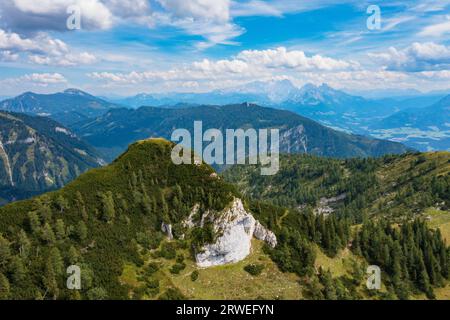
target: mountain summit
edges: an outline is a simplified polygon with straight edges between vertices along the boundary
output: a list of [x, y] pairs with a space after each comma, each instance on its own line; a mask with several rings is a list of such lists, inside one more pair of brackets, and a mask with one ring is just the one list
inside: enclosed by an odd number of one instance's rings
[[[277, 243], [275, 235], [254, 218], [252, 214], [240, 198], [235, 188], [218, 177], [209, 165], [173, 165], [170, 155], [173, 144], [162, 139], [150, 139], [136, 142], [111, 165], [89, 171], [58, 191], [40, 196], [34, 199], [10, 204], [0, 209], [0, 245], [4, 244], [4, 236], [12, 240], [18, 233], [34, 242], [28, 253], [40, 258], [33, 260], [33, 264], [23, 266], [27, 290], [16, 289], [15, 296], [30, 300], [46, 293], [42, 286], [43, 276], [48, 295], [57, 298], [72, 298], [73, 291], [67, 290], [64, 281], [59, 281], [62, 259], [52, 259], [70, 249], [70, 263], [82, 266], [83, 272], [93, 277], [89, 283], [85, 282], [79, 295], [89, 298], [100, 291], [111, 298], [126, 298], [128, 287], [119, 281], [123, 270], [129, 262], [143, 265], [142, 257], [150, 250], [155, 250], [162, 244], [159, 256], [173, 259], [176, 248], [170, 243], [162, 240], [179, 239], [187, 249], [192, 248], [198, 266], [205, 267], [240, 261], [250, 253], [253, 237], [265, 241], [273, 248]], [[183, 258], [177, 257], [177, 268], [185, 268], [182, 264]], [[8, 266], [12, 260], [8, 257], [1, 263]], [[54, 280], [54, 286], [47, 285], [49, 280]]]

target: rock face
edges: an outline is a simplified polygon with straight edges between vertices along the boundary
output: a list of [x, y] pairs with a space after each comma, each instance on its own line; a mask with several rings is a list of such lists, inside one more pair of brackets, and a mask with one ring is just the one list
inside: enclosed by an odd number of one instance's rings
[[[250, 213], [246, 211], [240, 199], [234, 199], [230, 207], [219, 213], [213, 214], [207, 213], [202, 218], [201, 225], [207, 219], [213, 222], [214, 229], [219, 235], [215, 243], [206, 245], [198, 250], [196, 254], [196, 260], [199, 267], [208, 267], [237, 262], [243, 259], [250, 253], [252, 237], [265, 241], [271, 246], [275, 247], [277, 243], [276, 237], [273, 233], [262, 226]], [[192, 223], [190, 220], [188, 224]]]
[[254, 233], [253, 232], [254, 237], [260, 240], [267, 242], [272, 248], [276, 246], [277, 244], [277, 239], [275, 235], [272, 231], [268, 230], [257, 221], [256, 221]]

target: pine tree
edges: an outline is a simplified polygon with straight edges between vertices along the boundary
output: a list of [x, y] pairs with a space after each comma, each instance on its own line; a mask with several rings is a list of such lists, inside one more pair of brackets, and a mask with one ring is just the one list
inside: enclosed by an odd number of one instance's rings
[[43, 285], [45, 286], [46, 290], [46, 295], [50, 295], [55, 300], [56, 300], [59, 294], [58, 281], [57, 283], [56, 274], [53, 265], [52, 260], [49, 258], [46, 263], [43, 278]]
[[73, 265], [79, 262], [80, 258], [80, 255], [78, 251], [74, 246], [70, 246], [67, 256], [68, 260], [71, 265]]
[[0, 273], [0, 300], [5, 300], [9, 298], [10, 292], [10, 284], [7, 277], [4, 274]]
[[4, 238], [2, 234], [0, 234], [0, 271], [5, 269], [9, 262], [12, 256], [11, 253], [10, 242], [6, 239]]
[[114, 220], [115, 216], [115, 206], [112, 192], [110, 191], [109, 191], [104, 194], [102, 192], [100, 195], [102, 205], [103, 219], [108, 222], [110, 223]]
[[332, 276], [330, 271], [328, 270], [324, 272], [321, 268], [319, 275], [320, 282], [321, 282], [324, 287], [323, 292], [323, 294], [326, 300], [337, 300], [337, 295], [336, 290]]
[[43, 241], [47, 242], [49, 244], [53, 244], [56, 240], [56, 238], [52, 228], [50, 224], [48, 223], [49, 222], [45, 223], [42, 229], [41, 237]]
[[26, 272], [27, 272], [24, 264], [22, 260], [17, 256], [13, 256], [11, 260], [11, 275], [13, 282], [17, 285], [21, 284], [24, 280], [26, 276]]
[[68, 209], [69, 205], [68, 201], [61, 195], [59, 195], [56, 200], [55, 203], [58, 210], [62, 213], [67, 209]]
[[83, 220], [80, 220], [78, 223], [75, 231], [77, 236], [80, 241], [84, 241], [87, 237], [88, 233], [88, 230], [86, 225]]
[[59, 276], [60, 275], [63, 273], [64, 263], [62, 257], [58, 248], [54, 247], [50, 250], [49, 260], [50, 259], [51, 261], [53, 266], [54, 272], [55, 270], [55, 275]]
[[56, 237], [58, 240], [62, 240], [65, 239], [66, 235], [66, 228], [63, 220], [61, 219], [57, 219], [55, 227], [55, 233]]
[[32, 244], [27, 235], [23, 229], [22, 228], [19, 232], [18, 236], [19, 252], [20, 256], [24, 259], [28, 258], [29, 255], [31, 251]]
[[28, 215], [28, 219], [31, 231], [35, 234], [39, 233], [41, 225], [39, 217], [37, 213], [35, 212], [29, 212]]

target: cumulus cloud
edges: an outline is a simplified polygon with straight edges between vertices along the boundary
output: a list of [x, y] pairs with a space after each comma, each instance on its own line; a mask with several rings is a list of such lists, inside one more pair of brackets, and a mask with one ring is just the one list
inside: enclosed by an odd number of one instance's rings
[[34, 37], [30, 38], [25, 38], [16, 33], [9, 33], [1, 29], [0, 30], [0, 48], [3, 58], [9, 58], [15, 61], [19, 59], [19, 54], [23, 54], [27, 55], [30, 62], [37, 64], [46, 65], [69, 66], [75, 66], [81, 64], [92, 64], [97, 60], [95, 56], [87, 52], [80, 52], [82, 53], [73, 52], [66, 43], [58, 39], [54, 39], [43, 33], [40, 33]]
[[426, 78], [430, 79], [449, 80], [450, 80], [450, 70], [441, 70], [439, 71], [425, 71], [420, 73], [419, 75]]
[[97, 61], [97, 58], [93, 55], [87, 52], [80, 53], [62, 53], [64, 54], [46, 56], [40, 55], [29, 55], [29, 61], [36, 64], [43, 65], [50, 65], [67, 67], [76, 66], [82, 64], [91, 64]]
[[109, 29], [113, 24], [113, 14], [103, 1], [97, 0], [42, 0], [38, 1], [32, 0], [3, 0], [0, 5], [0, 13], [3, 26], [20, 33], [25, 32], [33, 32], [37, 30], [55, 30], [62, 31], [67, 30], [66, 22], [69, 15], [66, 10], [71, 6], [76, 6], [81, 9], [82, 17], [82, 27], [86, 29]]
[[4, 51], [0, 51], [0, 61], [4, 61], [11, 62], [16, 61], [19, 59], [19, 55], [11, 52], [12, 51], [6, 50]]
[[[234, 85], [256, 79], [271, 79], [275, 77], [285, 77], [289, 75], [301, 75], [307, 72], [313, 73], [319, 71], [326, 73], [337, 72], [345, 70], [356, 70], [358, 66], [354, 63], [317, 55], [308, 56], [302, 51], [295, 50], [291, 51], [284, 48], [279, 48], [274, 50], [250, 51], [243, 51], [233, 58], [216, 60], [206, 59], [194, 62], [188, 65], [167, 70], [149, 71], [133, 71], [128, 73], [118, 72], [93, 72], [88, 74], [89, 77], [109, 85], [133, 85], [145, 83], [150, 84], [157, 84], [164, 81], [168, 85], [176, 83], [178, 88], [197, 88], [199, 83], [204, 87], [220, 88], [232, 84]], [[195, 86], [185, 86], [194, 82]]]
[[206, 59], [202, 61], [198, 62], [194, 62], [192, 65], [193, 69], [202, 71], [206, 73], [222, 73], [226, 72], [237, 73], [241, 73], [249, 70], [249, 66], [246, 62], [239, 60], [225, 60], [213, 61]]
[[9, 78], [1, 80], [0, 81], [4, 86], [21, 84], [22, 85], [30, 86], [47, 87], [51, 85], [57, 85], [66, 84], [67, 80], [62, 74], [58, 73], [34, 73], [30, 74], [26, 74], [22, 76], [15, 78]]
[[[150, 27], [171, 26], [179, 29], [190, 35], [203, 37], [206, 41], [201, 41], [196, 45], [200, 48], [205, 48], [217, 44], [235, 44], [230, 40], [244, 33], [244, 29], [233, 23], [230, 12], [231, 0], [155, 0], [151, 1], [147, 0], [44, 0], [40, 1], [32, 0], [2, 0], [0, 4], [0, 26], [15, 33], [24, 34], [53, 30], [60, 31], [67, 31], [67, 20], [69, 16], [67, 9], [71, 6], [79, 7], [81, 14], [81, 28], [87, 30], [106, 30], [122, 23], [126, 24], [133, 23]], [[152, 11], [151, 2], [157, 9]]]
[[386, 52], [380, 53], [370, 53], [369, 56], [375, 60], [383, 64], [386, 69], [393, 70], [415, 72], [430, 70], [450, 69], [450, 47], [431, 42], [421, 43], [416, 42], [410, 46], [401, 50], [391, 47]]
[[302, 71], [311, 70], [340, 70], [357, 67], [358, 63], [334, 59], [317, 55], [309, 57], [302, 51], [298, 50], [288, 50], [284, 47], [280, 47], [275, 49], [261, 50], [246, 50], [241, 52], [236, 58], [255, 65], [263, 65], [272, 68], [281, 68], [279, 67], [297, 69]]

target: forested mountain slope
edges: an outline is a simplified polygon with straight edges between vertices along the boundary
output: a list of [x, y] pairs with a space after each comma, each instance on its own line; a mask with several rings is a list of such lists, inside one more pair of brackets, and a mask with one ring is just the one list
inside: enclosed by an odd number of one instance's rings
[[261, 176], [256, 166], [235, 166], [224, 172], [224, 176], [226, 180], [237, 185], [241, 192], [251, 198], [268, 201], [278, 205], [300, 208], [311, 207], [319, 212], [332, 213], [351, 218], [354, 222], [359, 222], [372, 215], [379, 215], [402, 219], [413, 218], [418, 214], [424, 213], [425, 209], [432, 207], [449, 210], [450, 206], [450, 152], [436, 152], [435, 153], [409, 154], [377, 158], [339, 160], [315, 157], [310, 155], [282, 155], [279, 174], [271, 176]]
[[56, 122], [46, 117], [36, 117], [16, 113], [0, 112], [0, 205], [6, 202], [23, 198], [50, 190], [59, 188], [90, 168], [96, 167], [104, 163], [96, 151], [78, 138], [68, 129]]
[[167, 109], [148, 107], [143, 107], [136, 110], [124, 109], [115, 109], [95, 119], [78, 123], [73, 127], [76, 132], [87, 141], [112, 158], [126, 149], [128, 145], [134, 141], [151, 137], [163, 137], [169, 140], [174, 129], [181, 128], [189, 130], [193, 134], [194, 121], [203, 121], [203, 131], [213, 128], [225, 131], [225, 129], [253, 128], [257, 130], [264, 128], [280, 128], [280, 152], [287, 153], [306, 153], [331, 157], [379, 156], [386, 154], [396, 154], [405, 152], [409, 149], [401, 144], [384, 140], [379, 140], [355, 135], [351, 135], [331, 129], [311, 120], [288, 111], [266, 108], [251, 104], [240, 104], [238, 105], [214, 106], [201, 106], [183, 109]]
[[[274, 232], [278, 240], [274, 249], [255, 240], [253, 253], [237, 264], [201, 269], [194, 264], [193, 253], [198, 246], [215, 241], [216, 234], [209, 224], [187, 230], [183, 222], [198, 206], [201, 220], [204, 212], [223, 212], [235, 197], [242, 197], [236, 189], [216, 175], [208, 164], [175, 166], [169, 158], [173, 144], [160, 139], [152, 139], [135, 143], [121, 156], [109, 166], [91, 170], [59, 190], [25, 201], [13, 203], [0, 209], [0, 298], [55, 299], [105, 299], [256, 298], [278, 299], [289, 298], [329, 299], [377, 299], [406, 298], [423, 293], [434, 299], [436, 288], [446, 285], [450, 252], [438, 230], [430, 229], [424, 221], [404, 219], [395, 227], [391, 227], [392, 220], [382, 218], [380, 222], [364, 221], [362, 226], [353, 226], [352, 217], [312, 213], [312, 208], [290, 209], [252, 200], [245, 201], [245, 207], [265, 226]], [[377, 263], [383, 270], [383, 291], [369, 292], [364, 287], [364, 272], [366, 263]], [[333, 273], [324, 266], [322, 252], [332, 259], [345, 252], [351, 257], [349, 273], [342, 274]], [[71, 265], [81, 266], [82, 274], [82, 289], [78, 291], [66, 289], [66, 268]], [[412, 155], [403, 157], [377, 160], [384, 164], [405, 162], [411, 165]], [[171, 224], [174, 237], [171, 241], [161, 229], [162, 224]], [[352, 160], [353, 165], [347, 164], [347, 169], [361, 167], [368, 166], [370, 162]], [[443, 174], [448, 169], [439, 162]], [[242, 290], [236, 291], [237, 282]], [[336, 165], [344, 166], [341, 160]]]

